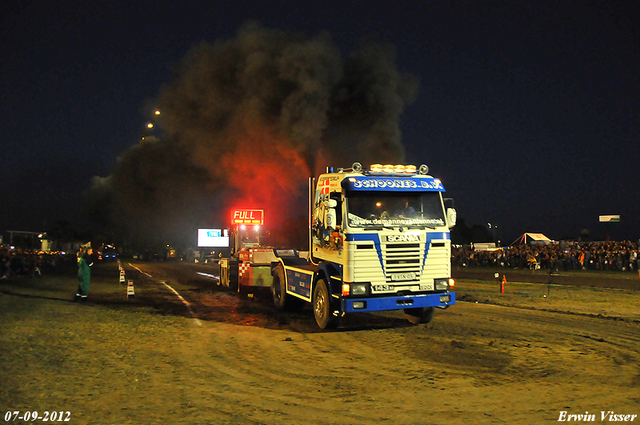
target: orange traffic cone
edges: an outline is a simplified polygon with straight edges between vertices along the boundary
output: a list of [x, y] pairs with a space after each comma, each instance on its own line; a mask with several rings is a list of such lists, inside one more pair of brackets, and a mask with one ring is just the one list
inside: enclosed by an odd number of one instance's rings
[[500, 293], [504, 294], [504, 292], [505, 284], [507, 283], [506, 276], [507, 275], [503, 275], [503, 278], [501, 282], [500, 289]]

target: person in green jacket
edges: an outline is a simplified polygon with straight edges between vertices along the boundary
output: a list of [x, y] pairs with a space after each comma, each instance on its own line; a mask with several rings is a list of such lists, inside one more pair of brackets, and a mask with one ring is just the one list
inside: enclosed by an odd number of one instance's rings
[[81, 249], [77, 254], [78, 272], [78, 278], [80, 282], [78, 289], [75, 296], [75, 301], [80, 300], [85, 300], [88, 296], [89, 287], [90, 283], [90, 273], [91, 275], [90, 267], [92, 264], [91, 257], [91, 253], [89, 249], [85, 254]]

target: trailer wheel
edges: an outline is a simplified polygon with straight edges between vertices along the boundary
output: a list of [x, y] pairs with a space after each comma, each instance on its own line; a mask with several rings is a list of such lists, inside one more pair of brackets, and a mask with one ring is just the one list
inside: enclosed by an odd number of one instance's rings
[[432, 307], [428, 307], [424, 308], [412, 308], [404, 309], [405, 315], [409, 322], [416, 325], [429, 323], [433, 318], [435, 309]]
[[274, 273], [271, 286], [273, 299], [275, 305], [278, 309], [282, 310], [286, 309], [287, 299], [285, 287], [285, 279], [284, 270], [282, 266], [277, 266], [274, 271]]
[[313, 294], [313, 305], [314, 315], [318, 326], [322, 329], [336, 328], [339, 323], [339, 318], [333, 316], [331, 309], [331, 301], [327, 283], [321, 278], [315, 284]]

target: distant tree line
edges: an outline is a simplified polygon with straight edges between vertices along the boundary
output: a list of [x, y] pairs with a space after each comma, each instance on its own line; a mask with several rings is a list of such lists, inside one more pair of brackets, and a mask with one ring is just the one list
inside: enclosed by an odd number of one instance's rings
[[493, 237], [488, 228], [482, 225], [475, 224], [470, 227], [467, 225], [464, 219], [459, 217], [455, 226], [451, 230], [450, 234], [452, 243], [458, 245], [465, 245], [474, 242], [494, 242]]

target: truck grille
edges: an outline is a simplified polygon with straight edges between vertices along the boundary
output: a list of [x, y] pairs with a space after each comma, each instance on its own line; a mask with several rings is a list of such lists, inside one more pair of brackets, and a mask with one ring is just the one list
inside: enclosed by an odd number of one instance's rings
[[386, 274], [389, 280], [391, 275], [414, 273], [417, 280], [421, 271], [422, 259], [424, 252], [419, 243], [415, 244], [387, 244], [383, 246], [383, 256]]
[[449, 276], [450, 270], [450, 254], [449, 245], [441, 240], [437, 240], [427, 245], [423, 242], [409, 243], [397, 243], [365, 241], [356, 244], [350, 251], [351, 258], [355, 266], [350, 270], [353, 274], [348, 277], [353, 281], [364, 282], [391, 283], [396, 285], [401, 282], [415, 283], [419, 281], [430, 282], [424, 278]]

